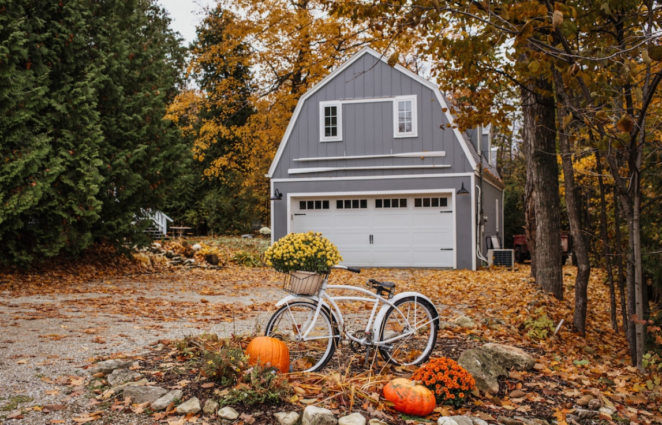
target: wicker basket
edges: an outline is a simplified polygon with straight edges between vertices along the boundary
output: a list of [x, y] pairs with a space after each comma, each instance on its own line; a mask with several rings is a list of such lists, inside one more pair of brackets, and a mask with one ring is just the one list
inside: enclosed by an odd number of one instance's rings
[[319, 292], [326, 277], [326, 275], [313, 272], [301, 271], [295, 271], [285, 275], [283, 286], [283, 290], [290, 293], [298, 295], [317, 295]]

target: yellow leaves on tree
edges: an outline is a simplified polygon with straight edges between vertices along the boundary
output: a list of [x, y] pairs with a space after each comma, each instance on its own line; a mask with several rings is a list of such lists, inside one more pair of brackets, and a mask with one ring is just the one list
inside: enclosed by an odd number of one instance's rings
[[[222, 156], [206, 159], [211, 161], [205, 175], [223, 179], [227, 172], [237, 172], [243, 177], [242, 184], [244, 189], [251, 190], [261, 186], [265, 187], [263, 207], [266, 214], [268, 192], [264, 176], [268, 169], [299, 99], [307, 90], [326, 76], [341, 62], [361, 48], [367, 41], [360, 31], [346, 19], [329, 16], [323, 1], [249, 0], [220, 0], [213, 9], [208, 10], [203, 25], [219, 30], [212, 33], [214, 39], [199, 40], [192, 52], [189, 75], [198, 75], [212, 67], [229, 70], [250, 69], [250, 87], [233, 73], [220, 74], [218, 80], [202, 89], [192, 88], [178, 96], [170, 108], [168, 117], [194, 138], [193, 153], [197, 159], [204, 160], [211, 146], [221, 138], [234, 140], [233, 144]], [[244, 123], [236, 124], [235, 116], [248, 111], [254, 112]], [[220, 111], [215, 115], [203, 115], [199, 111]]]

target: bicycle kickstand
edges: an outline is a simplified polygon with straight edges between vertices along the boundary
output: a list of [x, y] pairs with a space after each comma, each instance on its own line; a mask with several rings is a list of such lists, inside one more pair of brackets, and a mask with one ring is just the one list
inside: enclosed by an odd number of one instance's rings
[[366, 349], [366, 353], [364, 362], [364, 366], [366, 369], [369, 365], [370, 361], [370, 351], [371, 347], [369, 346], [367, 346]]

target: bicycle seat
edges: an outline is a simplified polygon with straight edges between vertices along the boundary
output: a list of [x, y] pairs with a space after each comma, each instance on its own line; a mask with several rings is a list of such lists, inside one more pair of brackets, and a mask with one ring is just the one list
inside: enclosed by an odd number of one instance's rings
[[379, 288], [384, 289], [389, 291], [389, 292], [395, 288], [395, 283], [391, 282], [380, 282], [374, 279], [369, 279], [368, 282], [370, 284], [375, 288]]

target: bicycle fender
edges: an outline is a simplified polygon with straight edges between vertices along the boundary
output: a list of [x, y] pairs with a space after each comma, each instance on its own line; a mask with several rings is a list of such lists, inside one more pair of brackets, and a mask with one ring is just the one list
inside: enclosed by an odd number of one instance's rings
[[[290, 295], [280, 300], [276, 303], [276, 307], [280, 307], [292, 301], [300, 301], [313, 303], [320, 302], [319, 298], [315, 296], [316, 297], [299, 297]], [[337, 323], [339, 323], [335, 310], [331, 309], [329, 305], [325, 301], [321, 301], [323, 306], [332, 316], [333, 320]]]
[[[376, 341], [380, 332], [383, 321], [387, 312], [391, 306], [384, 303], [377, 315], [373, 325], [373, 334]], [[390, 301], [393, 303], [403, 298], [414, 296], [425, 300], [431, 304], [434, 309], [435, 319], [438, 323], [439, 319], [439, 315], [435, 305], [429, 298], [419, 293], [415, 292], [404, 292], [396, 295]]]

